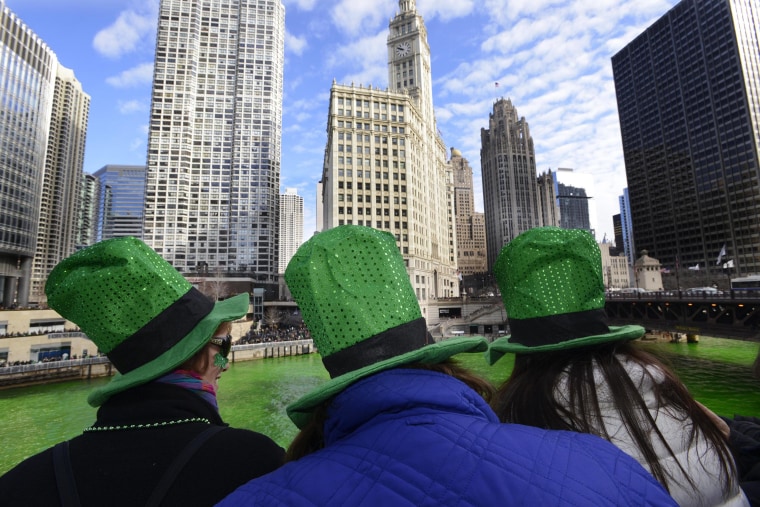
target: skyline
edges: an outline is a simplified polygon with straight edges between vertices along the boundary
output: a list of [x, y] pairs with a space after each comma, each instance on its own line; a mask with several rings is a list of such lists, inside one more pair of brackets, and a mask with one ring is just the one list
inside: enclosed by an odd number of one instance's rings
[[[613, 240], [612, 215], [619, 212], [618, 201], [626, 182], [610, 58], [676, 4], [676, 0], [615, 1], [489, 0], [479, 3], [472, 0], [417, 0], [417, 9], [425, 19], [432, 56], [434, 102], [438, 128], [449, 148], [459, 149], [473, 168], [477, 211], [483, 211], [480, 163], [480, 128], [486, 128], [493, 103], [500, 97], [511, 99], [521, 117], [526, 117], [535, 143], [537, 172], [567, 168], [595, 176], [597, 239]], [[63, 65], [70, 68], [92, 99], [84, 168], [90, 174], [109, 164], [145, 164], [158, 0], [69, 0], [64, 5], [58, 0], [5, 0], [5, 4], [49, 45]], [[312, 235], [315, 228], [316, 184], [321, 176], [326, 137], [327, 110], [331, 83], [387, 87], [387, 50], [388, 22], [398, 9], [398, 0], [362, 2], [343, 0], [286, 0], [286, 26], [281, 189], [296, 188], [304, 200], [304, 240]]]

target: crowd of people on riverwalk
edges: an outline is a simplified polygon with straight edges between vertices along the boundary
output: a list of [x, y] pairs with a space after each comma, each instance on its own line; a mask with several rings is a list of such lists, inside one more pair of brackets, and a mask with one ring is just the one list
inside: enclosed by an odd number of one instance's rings
[[301, 340], [307, 340], [311, 339], [311, 335], [305, 324], [294, 326], [259, 326], [255, 324], [243, 335], [233, 343], [237, 345], [242, 344], [248, 344], [278, 342]]
[[[120, 372], [89, 395], [88, 402], [98, 408], [96, 421], [80, 435], [28, 458], [0, 478], [0, 497], [6, 505], [87, 505], [352, 506], [546, 505], [743, 507], [760, 505], [760, 421], [750, 417], [724, 420], [696, 401], [664, 362], [636, 346], [645, 331], [641, 326], [608, 326], [604, 314], [604, 291], [600, 249], [589, 232], [548, 227], [531, 229], [504, 246], [493, 268], [510, 321], [510, 334], [491, 342], [480, 336], [456, 337], [436, 342], [430, 335], [394, 235], [368, 227], [348, 225], [317, 233], [300, 247], [286, 268], [285, 279], [302, 315], [305, 326], [252, 329], [236, 343], [312, 338], [330, 378], [289, 404], [285, 412], [300, 431], [285, 450], [263, 433], [229, 427], [221, 418], [216, 397], [232, 345], [231, 323], [247, 313], [248, 294], [212, 303], [146, 244], [135, 238], [113, 238], [83, 249], [58, 264], [45, 285], [50, 306], [82, 329]], [[513, 373], [497, 387], [455, 359], [462, 354], [477, 354], [498, 369], [505, 355], [514, 355]]]

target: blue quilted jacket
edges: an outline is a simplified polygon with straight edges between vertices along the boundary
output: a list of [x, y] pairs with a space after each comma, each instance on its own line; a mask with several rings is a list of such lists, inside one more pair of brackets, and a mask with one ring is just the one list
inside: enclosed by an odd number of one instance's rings
[[477, 393], [455, 378], [440, 373], [411, 369], [392, 369], [359, 381], [334, 398], [325, 426], [325, 448], [239, 487], [218, 505], [227, 507], [248, 505], [277, 506], [529, 506], [672, 506], [676, 504], [655, 480], [634, 460], [609, 443], [595, 436], [500, 423], [491, 409]]

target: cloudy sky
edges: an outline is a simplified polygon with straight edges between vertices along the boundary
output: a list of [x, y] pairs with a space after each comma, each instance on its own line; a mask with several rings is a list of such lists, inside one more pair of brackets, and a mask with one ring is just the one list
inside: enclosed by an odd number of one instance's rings
[[[626, 183], [610, 58], [675, 4], [677, 0], [417, 0], [417, 10], [424, 16], [431, 48], [434, 100], [438, 126], [447, 145], [459, 149], [475, 170], [476, 208], [482, 212], [480, 161], [480, 129], [486, 127], [494, 100], [502, 97], [511, 99], [520, 116], [527, 118], [535, 145], [538, 172], [567, 167], [594, 177], [597, 239], [612, 238], [612, 215], [619, 213], [618, 200]], [[46, 42], [64, 66], [71, 68], [92, 100], [84, 170], [93, 173], [106, 164], [146, 164], [147, 129], [158, 0], [5, 0], [6, 5]], [[387, 87], [386, 44], [389, 21], [398, 10], [398, 0], [286, 0], [286, 59], [284, 87], [281, 189], [296, 188], [305, 201], [305, 240], [315, 229], [316, 184], [320, 177], [326, 138], [326, 116], [331, 82]]]

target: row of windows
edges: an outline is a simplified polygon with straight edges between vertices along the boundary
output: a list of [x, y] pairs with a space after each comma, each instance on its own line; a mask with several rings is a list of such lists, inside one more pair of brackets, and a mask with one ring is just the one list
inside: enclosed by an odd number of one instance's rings
[[[359, 215], [372, 215], [371, 208], [362, 208], [358, 207], [360, 208], [356, 208], [356, 213]], [[353, 207], [342, 207], [342, 206], [338, 208], [338, 214], [353, 214]], [[390, 210], [377, 208], [375, 211], [375, 215], [382, 216], [390, 216]], [[399, 210], [395, 209], [394, 212], [394, 216], [399, 217], [397, 216], [407, 217], [407, 210]]]
[[[376, 191], [380, 191], [389, 192], [389, 185], [376, 183], [375, 188]], [[399, 192], [399, 188], [402, 193], [407, 193], [407, 188], [405, 184], [400, 186], [393, 184], [393, 192]], [[352, 182], [345, 182], [345, 188], [350, 189], [352, 188]], [[344, 182], [339, 180], [338, 185], [339, 190], [344, 188]], [[367, 184], [365, 189], [369, 190], [369, 184]]]
[[[353, 173], [352, 169], [344, 170], [340, 169], [337, 176], [341, 177], [345, 176], [352, 177]], [[406, 179], [406, 173], [393, 173], [393, 179], [405, 181]], [[363, 174], [366, 178], [370, 178], [370, 171], [356, 171], [357, 177], [361, 179]], [[382, 179], [389, 179], [389, 172], [382, 172]], [[381, 172], [375, 171], [375, 179], [381, 179]], [[360, 190], [364, 187], [362, 182], [358, 182], [356, 188]], [[352, 182], [348, 182], [347, 188], [352, 189]], [[366, 189], [368, 190], [371, 188], [370, 183], [366, 183]]]
[[[353, 141], [353, 133], [351, 132], [339, 131], [337, 135], [339, 140], [344, 140]], [[371, 140], [370, 135], [366, 134], [356, 133], [356, 141], [360, 143], [363, 141], [368, 144]], [[374, 142], [377, 144], [388, 144], [388, 137], [386, 136], [374, 135]], [[391, 144], [405, 146], [405, 138], [401, 137], [391, 137]], [[339, 144], [339, 151], [343, 151], [340, 147], [344, 145]], [[350, 145], [347, 151], [350, 151]]]
[[[362, 129], [369, 131], [371, 128], [371, 124], [367, 123], [362, 124], [361, 122], [357, 122], [354, 127], [358, 130]], [[374, 125], [374, 132], [389, 132], [388, 125]], [[390, 130], [391, 133], [405, 134], [405, 127], [392, 126]], [[339, 120], [338, 123], [338, 127], [341, 128], [345, 127], [348, 128], [353, 128], [352, 125], [353, 125], [351, 121], [346, 122]]]
[[[404, 104], [390, 104], [374, 101], [372, 105], [374, 109], [378, 109], [382, 111], [388, 110], [402, 112], [404, 111]], [[370, 106], [370, 100], [355, 99], [354, 105], [359, 108], [363, 107], [368, 109]], [[339, 106], [351, 106], [353, 100], [349, 98], [338, 97], [337, 102]]]
[[[344, 194], [340, 193], [342, 194], [338, 194], [338, 202], [353, 202], [353, 198], [354, 194]], [[406, 197], [402, 197], [394, 196], [393, 200], [395, 205], [401, 204], [406, 206], [407, 202]], [[379, 204], [384, 203], [389, 205], [389, 196], [376, 196], [375, 202]], [[365, 202], [364, 198], [366, 197], [366, 201], [367, 203], [371, 202], [371, 196], [367, 195], [357, 194], [356, 197], [357, 202]]]

